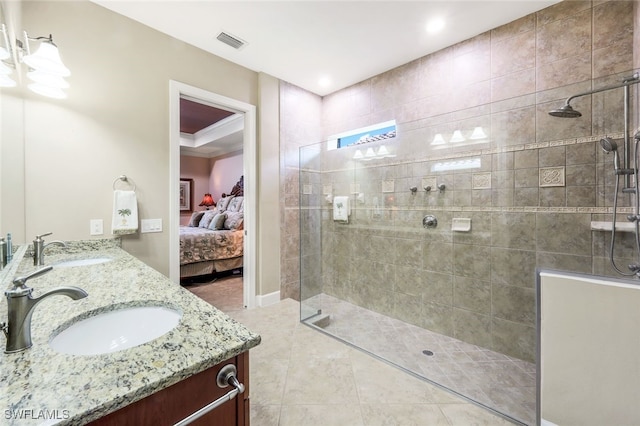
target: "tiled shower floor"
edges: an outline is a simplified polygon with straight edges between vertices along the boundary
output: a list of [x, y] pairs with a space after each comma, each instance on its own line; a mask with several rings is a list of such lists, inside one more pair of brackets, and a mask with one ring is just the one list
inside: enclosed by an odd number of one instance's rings
[[[531, 425], [535, 424], [536, 384], [536, 365], [514, 358], [406, 323], [365, 309], [325, 294], [320, 294], [302, 302], [303, 311], [322, 309], [322, 315], [329, 315], [330, 319], [327, 324], [319, 322], [325, 332], [367, 351], [416, 374], [519, 421]], [[310, 318], [308, 323], [312, 323], [319, 318]]]

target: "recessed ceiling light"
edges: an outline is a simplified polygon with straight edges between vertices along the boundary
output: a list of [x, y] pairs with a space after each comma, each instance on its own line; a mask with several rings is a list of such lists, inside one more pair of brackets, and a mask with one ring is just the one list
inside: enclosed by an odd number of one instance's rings
[[440, 18], [434, 18], [427, 23], [426, 28], [427, 32], [431, 33], [429, 34], [434, 34], [440, 31], [445, 27], [445, 23], [444, 19]]
[[323, 77], [319, 78], [318, 83], [318, 85], [322, 87], [326, 87], [330, 86], [331, 82], [330, 78], [325, 76], [326, 77]]

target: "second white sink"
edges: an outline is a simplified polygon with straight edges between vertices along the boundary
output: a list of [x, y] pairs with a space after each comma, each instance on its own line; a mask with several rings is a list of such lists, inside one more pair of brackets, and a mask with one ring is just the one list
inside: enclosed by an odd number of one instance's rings
[[68, 267], [87, 266], [99, 264], [108, 262], [113, 259], [107, 258], [88, 258], [86, 259], [82, 259], [63, 261], [53, 265], [55, 267]]
[[177, 326], [183, 313], [166, 307], [158, 306], [139, 306], [141, 307], [122, 308], [98, 314], [75, 323], [65, 329], [53, 338], [49, 343], [52, 348], [58, 352], [75, 355], [94, 355], [110, 353], [134, 347], [151, 341], [167, 333]]

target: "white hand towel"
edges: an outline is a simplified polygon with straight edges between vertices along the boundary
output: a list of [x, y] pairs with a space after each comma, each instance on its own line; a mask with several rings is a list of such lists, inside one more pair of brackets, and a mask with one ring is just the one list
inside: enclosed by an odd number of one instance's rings
[[335, 221], [348, 222], [350, 213], [349, 196], [335, 196], [333, 202], [333, 220]]
[[138, 222], [137, 199], [135, 191], [114, 190], [114, 197], [112, 221], [112, 233], [116, 235], [123, 235], [136, 233], [138, 229]]

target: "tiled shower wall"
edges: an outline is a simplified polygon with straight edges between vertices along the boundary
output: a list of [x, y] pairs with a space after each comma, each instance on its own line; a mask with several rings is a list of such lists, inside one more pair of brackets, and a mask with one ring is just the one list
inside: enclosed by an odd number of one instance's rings
[[[535, 355], [535, 267], [616, 276], [607, 262], [609, 234], [589, 229], [591, 220], [610, 220], [613, 195], [612, 157], [603, 154], [597, 141], [604, 136], [613, 136], [622, 145], [622, 89], [576, 99], [572, 105], [584, 115], [578, 119], [552, 118], [546, 112], [561, 105], [568, 96], [615, 82], [634, 72], [634, 25], [638, 15], [636, 2], [566, 1], [335, 93], [321, 100], [290, 85], [282, 84], [283, 181], [284, 185], [283, 297], [302, 297], [296, 290], [297, 246], [302, 241], [303, 299], [321, 291], [379, 312], [473, 343], [533, 362]], [[334, 134], [392, 119], [398, 121], [398, 137], [385, 145], [397, 157], [369, 162], [353, 162], [355, 147], [326, 152], [321, 144], [303, 150], [303, 163], [295, 163], [293, 151]], [[354, 202], [350, 224], [334, 223], [323, 193], [330, 187], [333, 195], [346, 195], [355, 191], [364, 193], [364, 203]], [[447, 141], [457, 128], [467, 137], [476, 126], [482, 126], [489, 138], [473, 144], [431, 146], [434, 135], [440, 132]], [[480, 158], [480, 169], [432, 172], [433, 164]], [[622, 267], [634, 261], [632, 236], [620, 233], [616, 255]], [[452, 218], [471, 218], [470, 232], [452, 232]], [[423, 183], [433, 179], [446, 185], [445, 192], [421, 190]], [[436, 229], [422, 228], [422, 216], [433, 213], [440, 223]], [[312, 120], [307, 112], [321, 110], [322, 117], [306, 130], [300, 119]], [[632, 118], [635, 129], [638, 122], [637, 87], [632, 90]], [[630, 206], [630, 195], [620, 196], [620, 205]], [[299, 205], [303, 216], [301, 233], [297, 225]], [[420, 189], [413, 195], [408, 189], [413, 185]], [[298, 183], [297, 167], [304, 169]]]

